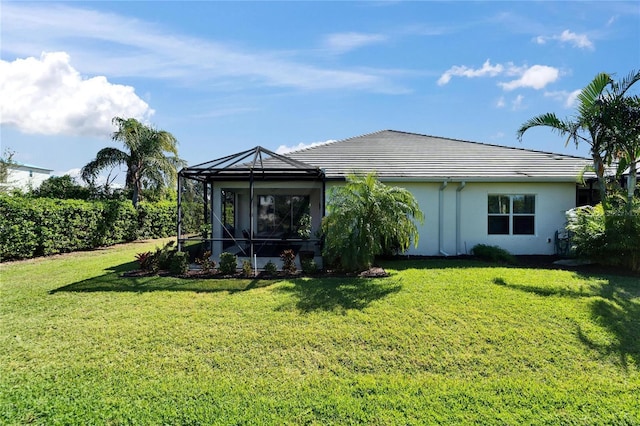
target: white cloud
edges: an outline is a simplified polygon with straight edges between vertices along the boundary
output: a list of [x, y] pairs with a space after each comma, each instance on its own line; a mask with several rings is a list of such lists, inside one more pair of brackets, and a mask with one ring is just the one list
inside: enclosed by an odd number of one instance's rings
[[568, 107], [572, 107], [577, 105], [578, 100], [577, 98], [579, 94], [580, 94], [582, 90], [581, 89], [577, 89], [572, 92], [570, 92], [566, 98], [565, 102], [565, 106]]
[[557, 80], [559, 76], [559, 70], [552, 67], [541, 65], [533, 65], [525, 70], [519, 78], [506, 83], [499, 83], [499, 86], [508, 91], [515, 90], [513, 89], [524, 87], [532, 88], [538, 90], [543, 88], [547, 85]]
[[522, 101], [524, 100], [524, 96], [520, 94], [516, 96], [516, 98], [512, 101], [511, 106], [512, 104], [512, 110], [517, 110], [522, 108]]
[[545, 44], [549, 40], [555, 40], [561, 43], [568, 43], [578, 48], [585, 49], [595, 49], [593, 44], [586, 34], [579, 34], [572, 32], [569, 30], [564, 30], [561, 34], [550, 36], [538, 36], [534, 39], [536, 43], [541, 44]]
[[382, 42], [388, 39], [386, 36], [379, 34], [369, 34], [353, 32], [349, 32], [347, 33], [337, 33], [328, 35], [325, 40], [324, 44], [326, 48], [336, 53], [344, 53], [365, 46]]
[[111, 121], [114, 116], [123, 116], [145, 119], [154, 113], [148, 104], [136, 95], [133, 87], [110, 83], [103, 75], [85, 79], [71, 66], [69, 55], [64, 52], [42, 53], [40, 58], [31, 57], [10, 62], [0, 60], [0, 123], [17, 127], [23, 133], [38, 134], [55, 134], [89, 136], [106, 136], [113, 130]]
[[502, 108], [505, 107], [506, 104], [504, 96], [501, 96], [496, 103], [496, 107], [498, 108]]
[[499, 75], [504, 71], [504, 66], [500, 64], [495, 65], [491, 65], [490, 60], [487, 59], [484, 63], [481, 68], [477, 69], [470, 68], [466, 66], [453, 66], [442, 74], [438, 81], [438, 85], [444, 85], [448, 83], [453, 76], [462, 76], [470, 78], [487, 76], [492, 77]]
[[545, 92], [544, 95], [545, 97], [549, 97], [563, 103], [566, 108], [570, 108], [576, 106], [577, 102], [577, 96], [580, 94], [581, 90], [579, 89], [571, 92], [563, 91], [557, 91]]
[[[43, 50], [55, 50], [61, 43], [73, 58], [77, 68], [84, 72], [102, 75], [168, 79], [199, 88], [218, 87], [237, 89], [246, 85], [257, 86], [289, 87], [306, 90], [341, 89], [367, 90], [380, 93], [406, 93], [405, 89], [390, 81], [385, 69], [329, 69], [294, 60], [295, 52], [262, 51], [256, 52], [233, 45], [169, 32], [163, 27], [131, 17], [56, 4], [24, 4], [11, 2], [3, 5], [2, 18], [3, 51], [18, 57], [32, 56]], [[96, 43], [106, 48], [95, 49]], [[359, 42], [374, 42], [370, 38]], [[346, 45], [347, 37], [342, 42]]]
[[[535, 65], [530, 67], [522, 66], [517, 66], [510, 62], [503, 64], [499, 64], [491, 65], [490, 60], [486, 60], [481, 68], [476, 69], [465, 66], [454, 66], [444, 72], [438, 80], [438, 85], [444, 85], [448, 83], [453, 76], [457, 76], [470, 78], [481, 77], [495, 77], [501, 75], [520, 77], [507, 83], [499, 83], [499, 86], [508, 91], [521, 87], [528, 87], [536, 89], [540, 89], [557, 80], [560, 74], [558, 69], [549, 66], [541, 65]], [[499, 99], [497, 107], [504, 106]]]
[[291, 152], [314, 147], [317, 146], [324, 145], [329, 143], [336, 142], [336, 140], [328, 140], [323, 142], [315, 142], [307, 144], [305, 143], [300, 143], [297, 145], [291, 146], [281, 145], [277, 148], [275, 152], [279, 154], [285, 154]]
[[593, 44], [585, 34], [577, 34], [572, 32], [568, 30], [564, 30], [558, 38], [562, 42], [567, 42], [572, 44], [576, 47], [581, 48], [593, 49]]

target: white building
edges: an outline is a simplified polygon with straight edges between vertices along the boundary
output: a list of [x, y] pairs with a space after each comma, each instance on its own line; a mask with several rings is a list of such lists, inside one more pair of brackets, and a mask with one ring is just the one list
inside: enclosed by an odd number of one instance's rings
[[12, 189], [19, 189], [23, 191], [38, 188], [42, 182], [48, 179], [52, 171], [51, 169], [47, 169], [37, 166], [15, 162], [8, 165], [8, 174], [6, 183], [0, 183], [2, 185]]
[[[388, 130], [385, 130], [280, 155], [258, 147], [252, 150], [182, 169], [179, 178], [201, 181], [211, 202], [205, 215], [211, 218], [212, 232], [209, 241], [214, 257], [222, 251], [236, 251], [239, 256], [253, 255], [269, 257], [288, 246], [302, 250], [310, 243], [299, 235], [297, 221], [305, 215], [311, 215], [312, 235], [317, 230], [324, 215], [328, 190], [333, 186], [342, 184], [350, 173], [376, 172], [381, 182], [411, 190], [425, 216], [424, 224], [419, 226], [419, 247], [407, 250], [410, 255], [439, 256], [468, 254], [476, 244], [497, 245], [516, 255], [554, 255], [556, 232], [565, 228], [565, 212], [577, 205], [594, 201], [594, 191], [579, 183], [579, 177], [591, 162], [586, 158]], [[187, 241], [181, 234], [178, 240]]]

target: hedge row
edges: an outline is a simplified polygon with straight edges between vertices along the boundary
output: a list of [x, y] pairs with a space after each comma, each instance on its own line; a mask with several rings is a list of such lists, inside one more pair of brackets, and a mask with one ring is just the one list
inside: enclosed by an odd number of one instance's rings
[[87, 249], [140, 239], [169, 237], [176, 234], [176, 202], [140, 203], [136, 210], [129, 201], [92, 201], [0, 196], [0, 257], [2, 261], [16, 259], [21, 259]]

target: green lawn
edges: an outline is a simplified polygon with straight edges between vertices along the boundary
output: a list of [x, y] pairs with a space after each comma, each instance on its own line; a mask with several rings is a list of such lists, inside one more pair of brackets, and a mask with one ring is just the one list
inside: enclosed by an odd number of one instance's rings
[[173, 425], [220, 424], [578, 424], [640, 424], [640, 279], [631, 277], [583, 275], [567, 271], [511, 268], [458, 260], [393, 262], [384, 265], [391, 276], [383, 279], [327, 278], [274, 281], [230, 280], [185, 280], [169, 278], [119, 278], [120, 272], [135, 268], [134, 254], [162, 245], [161, 241], [124, 245], [102, 250], [0, 265], [0, 424], [169, 424]]

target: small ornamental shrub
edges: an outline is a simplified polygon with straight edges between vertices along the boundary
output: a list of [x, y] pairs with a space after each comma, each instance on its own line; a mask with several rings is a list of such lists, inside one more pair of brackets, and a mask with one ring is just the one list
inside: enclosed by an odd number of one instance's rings
[[216, 262], [211, 259], [212, 251], [205, 251], [202, 257], [198, 257], [194, 262], [200, 266], [203, 273], [210, 273], [214, 272], [216, 266]]
[[237, 263], [237, 256], [231, 253], [227, 252], [223, 252], [220, 256], [220, 260], [219, 267], [221, 273], [225, 275], [231, 275], [236, 273]]
[[177, 252], [177, 250], [173, 248], [175, 241], [171, 240], [165, 246], [161, 248], [157, 248], [155, 255], [156, 256], [159, 269], [165, 270], [170, 269], [172, 260], [174, 256]]
[[314, 274], [318, 272], [318, 268], [317, 264], [313, 258], [306, 258], [302, 260], [301, 261], [301, 265], [302, 271], [306, 274], [310, 275]]
[[135, 257], [139, 265], [139, 269], [146, 271], [151, 271], [152, 270], [153, 258], [153, 254], [150, 250], [146, 252], [138, 253]]
[[608, 201], [609, 207], [605, 210], [602, 205], [580, 207], [567, 211], [567, 230], [572, 233], [572, 250], [579, 257], [588, 259], [601, 264], [617, 266], [634, 271], [640, 271], [640, 200], [635, 199], [630, 203], [626, 203], [624, 198], [617, 196], [611, 196]]
[[250, 277], [254, 275], [253, 269], [250, 261], [248, 260], [244, 260], [242, 264], [242, 269], [244, 278], [245, 277]]
[[189, 269], [189, 264], [188, 253], [184, 252], [174, 252], [172, 256], [171, 255], [170, 265], [169, 269], [172, 274], [179, 275], [183, 275], [187, 273]]
[[275, 275], [277, 272], [277, 267], [275, 263], [270, 260], [270, 261], [267, 262], [264, 267], [264, 272], [268, 275]]
[[280, 255], [281, 260], [283, 261], [283, 265], [282, 269], [284, 272], [292, 274], [296, 272], [297, 269], [295, 264], [295, 260], [296, 254], [292, 249], [285, 249]]
[[485, 261], [512, 264], [516, 263], [515, 257], [506, 250], [496, 246], [482, 244], [478, 244], [471, 249], [471, 254], [480, 259]]

